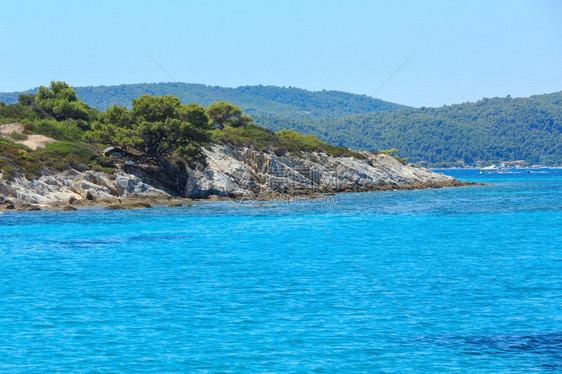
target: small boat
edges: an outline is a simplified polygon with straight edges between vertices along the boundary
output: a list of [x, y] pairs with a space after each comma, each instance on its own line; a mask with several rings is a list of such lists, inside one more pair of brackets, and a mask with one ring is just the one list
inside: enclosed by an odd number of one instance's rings
[[509, 168], [503, 163], [499, 165], [496, 164], [485, 167], [480, 169], [480, 174], [491, 173], [507, 173], [509, 172]]

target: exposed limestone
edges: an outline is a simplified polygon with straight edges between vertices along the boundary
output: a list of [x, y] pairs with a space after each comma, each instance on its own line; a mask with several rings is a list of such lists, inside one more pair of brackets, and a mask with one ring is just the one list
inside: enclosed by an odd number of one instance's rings
[[[204, 150], [205, 160], [191, 166], [163, 164], [158, 167], [150, 166], [127, 166], [121, 171], [108, 174], [102, 172], [69, 170], [63, 173], [42, 176], [36, 180], [28, 180], [22, 177], [4, 181], [0, 172], [0, 211], [16, 206], [58, 206], [67, 209], [72, 205], [106, 204], [108, 209], [137, 208], [148, 206], [140, 204], [127, 204], [121, 199], [134, 200], [166, 201], [173, 197], [222, 199], [227, 198], [266, 200], [284, 195], [303, 196], [326, 193], [381, 190], [434, 188], [466, 185], [449, 176], [432, 172], [427, 169], [402, 164], [392, 157], [384, 154], [376, 155], [366, 152], [362, 153], [363, 159], [348, 157], [335, 157], [319, 152], [304, 153], [299, 156], [292, 154], [277, 155], [270, 151], [263, 152], [243, 146], [225, 145], [213, 145]], [[181, 206], [179, 202], [171, 202], [172, 206]]]
[[[63, 173], [40, 177], [39, 179], [30, 181], [22, 177], [7, 181], [0, 178], [0, 193], [4, 196], [4, 200], [20, 204], [24, 203], [42, 206], [77, 204], [84, 205], [91, 201], [116, 201], [120, 198], [136, 197], [157, 198], [170, 198], [169, 194], [146, 184], [138, 177], [119, 172], [115, 175], [92, 171], [80, 172], [73, 169]], [[0, 200], [0, 210], [2, 205]]]
[[196, 198], [205, 198], [211, 195], [255, 198], [273, 192], [279, 192], [292, 194], [322, 192], [366, 191], [371, 190], [394, 189], [432, 188], [461, 185], [461, 183], [449, 176], [432, 172], [428, 169], [404, 165], [392, 157], [384, 154], [377, 155], [367, 152], [363, 153], [364, 159], [330, 156], [324, 153], [312, 152], [298, 156], [291, 154], [279, 156], [271, 152], [262, 152], [244, 146], [222, 145], [214, 145], [205, 150], [206, 164], [202, 167], [187, 169], [189, 176], [183, 195]]

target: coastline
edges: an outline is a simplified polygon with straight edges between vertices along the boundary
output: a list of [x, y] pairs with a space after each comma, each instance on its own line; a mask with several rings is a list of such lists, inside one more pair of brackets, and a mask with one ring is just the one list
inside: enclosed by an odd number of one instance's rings
[[415, 184], [407, 185], [389, 185], [365, 187], [347, 188], [335, 191], [327, 191], [321, 192], [298, 190], [288, 193], [269, 191], [256, 196], [228, 196], [212, 195], [207, 198], [169, 197], [145, 196], [130, 196], [92, 201], [84, 200], [77, 200], [73, 202], [58, 202], [37, 204], [22, 202], [13, 202], [8, 199], [0, 201], [0, 212], [50, 211], [55, 212], [65, 212], [89, 209], [122, 210], [149, 209], [154, 207], [183, 208], [189, 207], [194, 203], [217, 202], [226, 201], [242, 203], [255, 202], [261, 206], [265, 203], [280, 202], [287, 202], [311, 199], [319, 200], [328, 198], [337, 194], [350, 193], [417, 190], [477, 186], [485, 185], [483, 183], [455, 181], [455, 182], [430, 185]]
[[148, 208], [154, 205], [182, 206], [193, 201], [279, 201], [314, 198], [337, 193], [420, 189], [467, 186], [476, 183], [462, 182], [450, 176], [412, 165], [405, 165], [390, 155], [361, 152], [358, 157], [328, 155], [323, 152], [304, 152], [298, 155], [285, 152], [279, 153], [269, 150], [259, 150], [248, 146], [231, 144], [215, 144], [203, 150], [205, 157], [191, 165], [168, 164], [164, 162], [159, 165], [129, 165], [120, 160], [114, 160], [115, 169], [110, 173], [86, 169], [71, 169], [64, 171], [47, 171], [37, 178], [29, 179], [22, 175], [6, 179], [0, 174], [0, 211], [59, 210], [68, 211], [86, 207], [111, 209], [115, 210]]

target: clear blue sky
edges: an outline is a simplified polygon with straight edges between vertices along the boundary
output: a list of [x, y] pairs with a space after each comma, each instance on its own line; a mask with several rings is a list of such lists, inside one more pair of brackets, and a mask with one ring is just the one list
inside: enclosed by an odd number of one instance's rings
[[81, 2], [69, 1], [1, 1], [0, 6], [0, 27], [3, 35], [0, 51], [0, 91], [17, 91], [48, 84], [52, 79], [65, 81], [74, 86], [173, 81], [150, 57], [150, 53], [177, 81], [230, 87], [261, 84], [298, 87], [313, 90], [338, 90], [371, 95], [410, 55], [415, 54], [375, 96], [381, 99], [414, 106], [438, 106], [497, 96], [526, 96], [562, 90], [562, 1], [553, 0], [505, 1], [309, 1], [114, 1]]

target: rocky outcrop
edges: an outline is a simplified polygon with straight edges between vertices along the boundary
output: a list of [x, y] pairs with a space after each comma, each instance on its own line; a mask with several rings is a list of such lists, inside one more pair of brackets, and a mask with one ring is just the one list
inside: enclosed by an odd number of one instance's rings
[[191, 167], [182, 164], [172, 165], [164, 163], [158, 167], [142, 166], [124, 166], [122, 170], [109, 174], [99, 172], [70, 170], [63, 173], [43, 176], [36, 180], [28, 180], [23, 177], [7, 180], [0, 178], [0, 204], [7, 204], [11, 202], [43, 205], [84, 203], [100, 201], [109, 201], [132, 197], [155, 199], [174, 197], [205, 198], [216, 196], [234, 198], [265, 199], [272, 194], [302, 195], [316, 193], [403, 189], [436, 188], [462, 185], [451, 177], [414, 166], [406, 166], [392, 157], [383, 154], [361, 153], [362, 158], [344, 157], [334, 157], [321, 152], [311, 152], [298, 155], [282, 152], [260, 151], [244, 146], [215, 144], [204, 150], [205, 158]]
[[188, 169], [188, 181], [182, 194], [193, 197], [202, 198], [214, 195], [237, 197], [242, 196], [255, 198], [275, 192], [294, 194], [359, 191], [394, 189], [432, 188], [461, 185], [454, 178], [422, 168], [403, 164], [392, 157], [384, 154], [377, 155], [367, 152], [361, 153], [362, 159], [350, 157], [334, 157], [321, 152], [312, 152], [300, 155], [286, 153], [278, 155], [272, 152], [262, 152], [244, 146], [222, 145], [214, 145], [204, 151], [206, 163], [194, 169]]
[[166, 198], [170, 195], [145, 183], [138, 177], [121, 172], [110, 174], [92, 171], [80, 172], [76, 170], [70, 170], [65, 172], [41, 177], [36, 180], [28, 180], [22, 177], [7, 181], [0, 178], [0, 203], [23, 203], [41, 205], [72, 204], [101, 201], [108, 201], [131, 197]]

